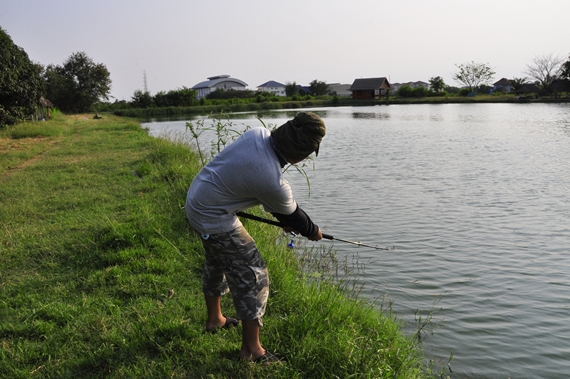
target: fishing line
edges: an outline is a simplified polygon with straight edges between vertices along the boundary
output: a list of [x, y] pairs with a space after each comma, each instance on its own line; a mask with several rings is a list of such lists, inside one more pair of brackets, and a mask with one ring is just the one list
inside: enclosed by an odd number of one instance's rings
[[[372, 248], [378, 250], [383, 250], [387, 251], [394, 250], [396, 247], [380, 247], [377, 245], [375, 246], [361, 243], [360, 241], [352, 241], [335, 237], [329, 234], [322, 233], [323, 239], [334, 240], [351, 244], [364, 247]], [[277, 221], [271, 220], [242, 212], [237, 212], [236, 215], [249, 219], [280, 227], [286, 226]]]

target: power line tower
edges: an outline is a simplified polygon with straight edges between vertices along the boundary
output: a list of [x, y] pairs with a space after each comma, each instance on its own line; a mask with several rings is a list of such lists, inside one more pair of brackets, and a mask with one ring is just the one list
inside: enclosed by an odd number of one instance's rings
[[143, 71], [144, 88], [144, 91], [145, 93], [148, 92], [147, 81], [146, 71], [144, 70]]

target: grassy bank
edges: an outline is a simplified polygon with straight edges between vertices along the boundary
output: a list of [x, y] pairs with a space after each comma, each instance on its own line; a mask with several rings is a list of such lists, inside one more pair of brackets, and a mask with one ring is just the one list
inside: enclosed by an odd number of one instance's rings
[[[305, 275], [302, 262], [313, 262], [319, 255], [331, 257], [330, 252], [309, 253], [310, 259], [302, 260], [284, 243], [274, 243], [279, 236], [277, 228], [262, 224], [244, 222], [257, 242], [268, 264], [272, 285], [262, 338], [264, 346], [289, 360], [286, 364], [263, 367], [236, 359], [241, 341], [241, 327], [213, 334], [204, 332], [205, 312], [200, 286], [202, 251], [199, 241], [189, 230], [183, 209], [186, 190], [199, 168], [198, 157], [183, 145], [149, 137], [135, 121], [117, 117], [59, 116], [46, 123], [25, 123], [0, 133], [0, 378], [395, 378], [419, 378], [428, 376], [421, 351], [413, 338], [404, 336], [398, 323], [389, 316], [346, 294], [347, 283], [307, 280], [320, 275]], [[235, 315], [229, 296], [223, 298], [223, 306], [229, 316]]]

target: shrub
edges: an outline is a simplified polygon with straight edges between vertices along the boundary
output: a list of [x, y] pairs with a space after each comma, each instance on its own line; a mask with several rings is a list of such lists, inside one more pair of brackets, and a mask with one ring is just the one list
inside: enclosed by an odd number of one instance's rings
[[396, 95], [398, 96], [408, 98], [406, 97], [411, 97], [413, 96], [413, 92], [412, 88], [408, 85], [403, 85], [397, 90]]
[[413, 89], [413, 97], [426, 97], [428, 93], [428, 89], [422, 86], [418, 87]]

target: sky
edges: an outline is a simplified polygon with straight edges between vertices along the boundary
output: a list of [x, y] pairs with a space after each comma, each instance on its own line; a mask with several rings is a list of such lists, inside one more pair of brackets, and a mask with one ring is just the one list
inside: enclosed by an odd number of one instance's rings
[[473, 62], [489, 64], [495, 71], [494, 82], [502, 78], [525, 77], [524, 71], [535, 57], [553, 54], [566, 60], [570, 53], [570, 0], [397, 0], [291, 0], [283, 1], [261, 0], [96, 0], [0, 0], [0, 25], [35, 63], [61, 65], [75, 52], [84, 52], [96, 63], [103, 63], [111, 74], [111, 99], [130, 101], [135, 91], [145, 89], [144, 78], [151, 94], [192, 86], [212, 76], [226, 75], [243, 80], [251, 90], [268, 81], [306, 85], [315, 80], [331, 83], [351, 84], [357, 78], [386, 77], [392, 83], [428, 80], [439, 75], [448, 85], [461, 86], [452, 79], [458, 65]]

